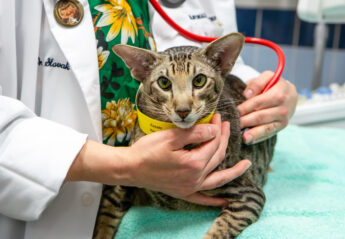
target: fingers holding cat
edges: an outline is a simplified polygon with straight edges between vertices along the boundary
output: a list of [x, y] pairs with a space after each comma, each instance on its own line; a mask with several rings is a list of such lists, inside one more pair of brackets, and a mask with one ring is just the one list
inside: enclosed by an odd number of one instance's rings
[[[208, 161], [203, 171], [204, 175], [203, 174], [204, 181], [200, 186], [200, 190], [208, 190], [220, 187], [236, 178], [244, 173], [251, 164], [249, 160], [243, 160], [237, 164], [233, 167], [226, 170], [211, 173], [224, 159], [226, 155], [226, 152], [230, 135], [230, 126], [229, 122], [221, 122], [221, 118], [219, 114], [215, 114], [215, 115], [212, 119], [211, 123], [221, 126], [221, 131], [219, 131], [220, 137], [220, 142], [214, 154], [211, 154], [212, 158]], [[203, 146], [199, 148], [194, 151], [200, 150], [200, 154], [204, 154]], [[200, 157], [199, 154], [195, 156]]]
[[[210, 189], [221, 186], [239, 176], [247, 169], [250, 164], [247, 160], [242, 161], [230, 169], [210, 173], [224, 158], [226, 148], [230, 132], [228, 123], [220, 121], [220, 116], [216, 114], [212, 120], [211, 124], [199, 124], [187, 130], [179, 129], [172, 129], [158, 132], [145, 136], [140, 139], [130, 147], [113, 147], [92, 141], [88, 140], [74, 161], [66, 177], [66, 181], [86, 181], [97, 182], [109, 185], [118, 185], [144, 187], [155, 191], [159, 191], [174, 197], [179, 198], [195, 203], [213, 206], [221, 206], [227, 204], [226, 200], [219, 198], [213, 198], [199, 193], [198, 191]], [[184, 146], [192, 143], [201, 144], [201, 146], [192, 150], [184, 150]]]
[[268, 91], [262, 94], [260, 94], [269, 80], [273, 77], [273, 72], [265, 71], [259, 77], [255, 78], [248, 83], [244, 93], [247, 100], [238, 106], [241, 117], [241, 128], [253, 127], [243, 134], [243, 141], [248, 144], [260, 142], [274, 135], [279, 131], [286, 127], [290, 118], [293, 114], [295, 110], [297, 102], [297, 92], [294, 85], [282, 78]]
[[[214, 206], [221, 206], [227, 203], [224, 199], [208, 197], [197, 192], [221, 186], [242, 174], [250, 165], [249, 161], [236, 166], [230, 170], [229, 169], [209, 174], [224, 158], [228, 140], [230, 134], [229, 129], [229, 124], [226, 122], [222, 123], [220, 119], [220, 115], [215, 115], [211, 124], [203, 124], [197, 125], [188, 130], [174, 129], [158, 132], [145, 136], [139, 140], [129, 148], [131, 156], [127, 158], [132, 158], [132, 165], [128, 171], [134, 173], [129, 177], [133, 180], [129, 186], [145, 187], [152, 190], [159, 191], [174, 197], [183, 199], [194, 203], [203, 204]], [[190, 150], [183, 149], [184, 145], [201, 143], [200, 147]]]
[[[198, 191], [209, 190], [220, 187], [229, 182], [233, 180], [241, 175], [248, 169], [251, 164], [249, 160], [243, 160], [237, 164], [233, 167], [222, 171], [212, 172], [220, 163], [224, 160], [230, 134], [230, 128], [229, 122], [221, 122], [221, 118], [219, 114], [216, 114], [212, 119], [211, 123], [218, 125], [221, 129], [218, 133], [219, 138], [220, 142], [219, 143], [215, 140], [208, 143], [210, 144], [214, 143], [214, 148], [208, 147], [207, 143], [196, 149], [192, 152], [195, 158], [201, 158], [204, 154], [212, 156], [203, 168], [202, 173], [197, 179], [199, 181], [193, 182], [197, 185], [194, 186]], [[221, 198], [217, 198], [211, 197], [197, 192], [192, 194], [181, 198], [187, 201], [199, 204], [213, 206], [218, 206], [227, 205], [227, 201]], [[191, 161], [193, 158], [191, 155]]]

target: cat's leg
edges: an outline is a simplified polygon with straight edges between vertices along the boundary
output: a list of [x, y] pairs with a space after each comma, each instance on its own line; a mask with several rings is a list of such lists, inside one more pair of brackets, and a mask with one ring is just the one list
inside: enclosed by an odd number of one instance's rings
[[248, 186], [229, 187], [227, 191], [223, 192], [224, 194], [220, 196], [227, 197], [225, 198], [229, 201], [229, 205], [223, 208], [219, 216], [215, 220], [207, 233], [204, 237], [204, 239], [227, 239], [234, 238], [240, 234], [245, 228], [256, 221], [259, 217], [262, 210], [264, 206], [265, 201], [265, 197], [263, 191], [259, 188], [254, 185], [251, 186], [247, 185]]
[[95, 226], [93, 239], [113, 239], [117, 231], [123, 217], [132, 205], [131, 194], [128, 189], [120, 186], [105, 186], [103, 190], [101, 201], [99, 209]]

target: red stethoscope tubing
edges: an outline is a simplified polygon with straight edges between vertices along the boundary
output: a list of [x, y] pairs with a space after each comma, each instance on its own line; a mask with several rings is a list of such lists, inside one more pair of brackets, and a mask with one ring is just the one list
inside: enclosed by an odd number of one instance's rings
[[[278, 57], [278, 63], [274, 74], [261, 93], [263, 93], [267, 91], [276, 84], [280, 77], [283, 71], [285, 63], [285, 56], [281, 48], [276, 44], [268, 40], [263, 39], [254, 37], [245, 37], [245, 42], [248, 43], [263, 45], [268, 47], [274, 50]], [[150, 2], [155, 9], [168, 24], [175, 29], [178, 33], [187, 38], [194, 41], [205, 42], [211, 42], [217, 39], [216, 37], [209, 37], [197, 35], [186, 30], [180, 26], [169, 17], [156, 0], [150, 0]]]

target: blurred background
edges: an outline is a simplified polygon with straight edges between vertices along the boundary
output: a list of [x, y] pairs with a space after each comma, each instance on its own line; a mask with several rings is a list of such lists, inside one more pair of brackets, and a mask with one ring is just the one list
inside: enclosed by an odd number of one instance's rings
[[[285, 54], [286, 64], [283, 74], [284, 78], [295, 84], [299, 94], [299, 104], [292, 122], [296, 124], [311, 126], [330, 126], [345, 128], [345, 0], [235, 0], [237, 15], [238, 30], [247, 36], [254, 36], [270, 40], [280, 45]], [[269, 70], [274, 71], [277, 63], [277, 58], [274, 52], [267, 48], [248, 44], [241, 53], [245, 62], [260, 71]]]

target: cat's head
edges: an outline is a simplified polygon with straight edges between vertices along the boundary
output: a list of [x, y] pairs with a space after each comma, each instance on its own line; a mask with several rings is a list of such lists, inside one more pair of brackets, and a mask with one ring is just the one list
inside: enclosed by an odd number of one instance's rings
[[115, 53], [122, 58], [130, 70], [133, 77], [142, 82], [143, 86], [140, 90], [144, 91], [146, 104], [150, 106], [148, 110], [153, 110], [160, 120], [170, 121], [180, 128], [188, 128], [194, 125], [196, 121], [211, 113], [216, 106], [223, 87], [225, 77], [231, 70], [242, 48], [244, 41], [243, 35], [239, 33], [231, 33], [220, 38], [212, 42], [206, 47], [202, 49], [194, 47], [174, 47], [159, 53], [126, 45], [117, 45], [112, 48]]

